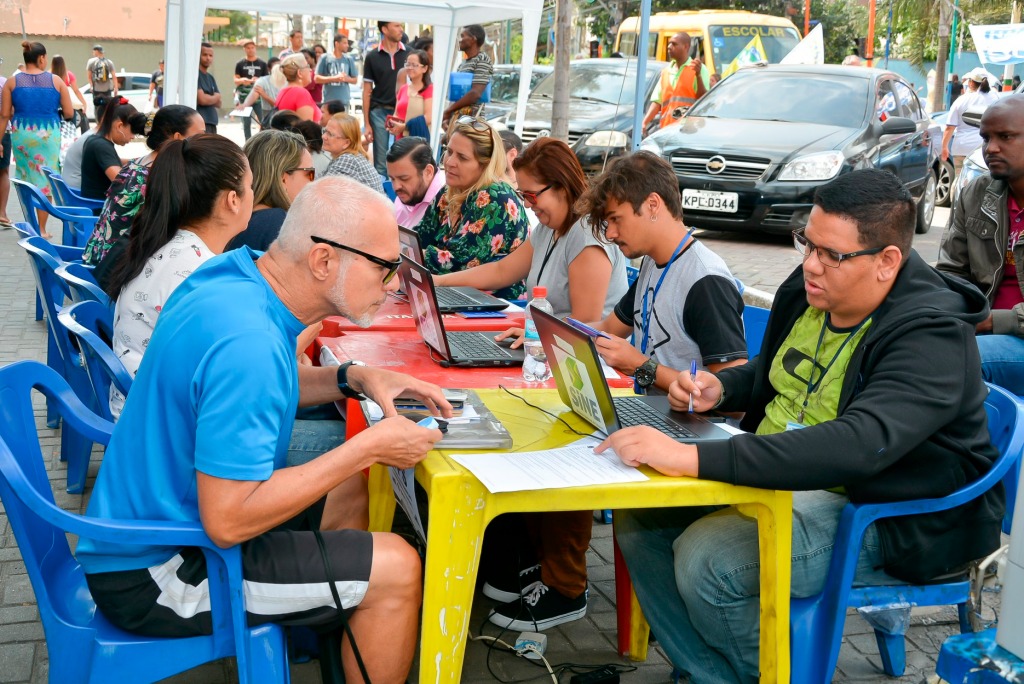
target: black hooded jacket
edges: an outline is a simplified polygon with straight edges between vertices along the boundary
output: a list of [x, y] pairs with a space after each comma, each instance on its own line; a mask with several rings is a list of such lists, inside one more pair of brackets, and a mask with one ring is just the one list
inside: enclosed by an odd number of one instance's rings
[[[998, 455], [989, 438], [984, 401], [988, 391], [982, 380], [974, 326], [988, 316], [988, 304], [983, 294], [970, 284], [936, 271], [912, 251], [886, 299], [873, 315], [872, 324], [851, 357], [842, 385], [837, 418], [808, 428], [771, 435], [740, 435], [730, 440], [699, 445], [699, 477], [736, 484], [786, 490], [815, 490], [842, 486], [853, 503], [878, 503], [945, 496], [986, 473]], [[980, 498], [949, 511], [881, 520], [878, 524], [887, 573], [908, 581], [922, 581], [949, 572], [998, 548], [1005, 501], [1001, 483]], [[747, 365], [726, 369], [717, 374], [726, 391], [722, 411], [746, 411], [741, 426], [752, 433], [764, 417], [766, 407], [776, 394], [768, 378], [769, 367], [795, 322], [808, 307], [801, 267], [778, 289], [759, 356]]]

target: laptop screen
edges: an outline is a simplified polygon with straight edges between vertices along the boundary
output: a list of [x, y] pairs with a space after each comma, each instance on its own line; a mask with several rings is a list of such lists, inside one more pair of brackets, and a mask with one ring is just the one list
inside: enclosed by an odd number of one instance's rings
[[423, 265], [423, 260], [418, 235], [414, 230], [399, 226], [400, 249], [402, 256], [420, 265]]
[[431, 275], [425, 268], [404, 257], [399, 272], [404, 291], [409, 301], [416, 328], [426, 343], [446, 360], [451, 358], [440, 313], [436, 301]]

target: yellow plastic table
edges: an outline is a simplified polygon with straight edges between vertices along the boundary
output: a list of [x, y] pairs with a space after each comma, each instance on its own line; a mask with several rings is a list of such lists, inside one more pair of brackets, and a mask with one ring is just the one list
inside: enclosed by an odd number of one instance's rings
[[[760, 669], [762, 682], [789, 682], [789, 616], [792, 497], [790, 492], [757, 489], [689, 478], [663, 476], [645, 466], [642, 470], [651, 480], [635, 483], [491, 494], [472, 474], [450, 458], [450, 453], [439, 449], [430, 453], [416, 468], [416, 478], [428, 495], [429, 513], [419, 677], [420, 682], [458, 682], [460, 678], [484, 532], [490, 520], [504, 513], [731, 504], [758, 522], [761, 567], [760, 644]], [[499, 390], [476, 390], [513, 436], [515, 452], [560, 447], [580, 438], [550, 417]], [[386, 469], [375, 465], [370, 474], [371, 530], [389, 530], [396, 504]], [[590, 428], [563, 405], [555, 390], [519, 390], [533, 403], [560, 416], [578, 430], [588, 432]], [[633, 623], [634, 657], [646, 652], [646, 623], [635, 605]]]

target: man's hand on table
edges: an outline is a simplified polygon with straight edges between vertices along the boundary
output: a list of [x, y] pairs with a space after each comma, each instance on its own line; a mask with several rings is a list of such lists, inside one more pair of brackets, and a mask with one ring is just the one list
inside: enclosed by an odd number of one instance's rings
[[400, 396], [420, 399], [433, 415], [451, 419], [454, 410], [443, 394], [441, 388], [436, 385], [419, 380], [410, 375], [362, 366], [351, 366], [348, 372], [348, 379], [351, 386], [376, 402], [382, 409], [386, 418], [398, 415], [393, 402], [396, 397]]
[[616, 431], [595, 448], [595, 453], [602, 453], [611, 447], [624, 464], [634, 467], [645, 464], [666, 475], [696, 477], [698, 460], [696, 447], [680, 443], [654, 428], [647, 426], [636, 426]]

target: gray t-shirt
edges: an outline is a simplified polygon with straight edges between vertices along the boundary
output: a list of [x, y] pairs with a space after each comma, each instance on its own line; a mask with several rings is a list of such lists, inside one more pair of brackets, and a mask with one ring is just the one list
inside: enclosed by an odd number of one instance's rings
[[63, 162], [61, 173], [64, 180], [73, 188], [80, 189], [81, 185], [81, 167], [85, 142], [91, 136], [96, 132], [94, 128], [90, 128], [88, 131], [75, 140], [68, 149]]
[[[331, 76], [346, 75], [350, 77], [358, 76], [354, 59], [348, 55], [343, 55], [339, 58], [329, 54], [324, 54], [317, 65], [316, 74], [322, 76]], [[350, 83], [329, 83], [323, 85], [323, 101], [339, 100], [347, 107], [351, 103]]]
[[602, 317], [611, 312], [627, 290], [625, 257], [615, 245], [604, 244], [597, 240], [584, 219], [579, 219], [561, 239], [555, 240], [555, 231], [540, 223], [532, 230], [529, 239], [533, 249], [533, 256], [530, 270], [526, 280], [528, 298], [534, 286], [541, 285], [547, 288], [547, 299], [551, 303], [555, 316], [561, 318], [572, 314], [569, 291], [569, 266], [586, 247], [596, 246], [604, 251], [612, 265], [612, 272], [602, 312]]
[[[638, 278], [615, 308], [615, 314], [624, 324], [632, 326], [634, 331], [634, 346], [643, 351], [644, 328], [643, 301], [646, 292], [649, 321], [645, 354], [660, 364], [679, 370], [688, 369], [692, 360], [696, 359], [699, 368], [704, 369], [711, 363], [723, 363], [747, 357], [742, 318], [743, 303], [734, 278], [722, 258], [698, 241], [694, 241], [672, 263], [660, 268], [649, 256], [643, 259]], [[663, 273], [665, 277], [655, 298], [654, 291]]]

